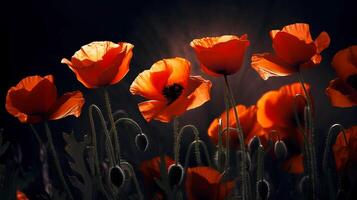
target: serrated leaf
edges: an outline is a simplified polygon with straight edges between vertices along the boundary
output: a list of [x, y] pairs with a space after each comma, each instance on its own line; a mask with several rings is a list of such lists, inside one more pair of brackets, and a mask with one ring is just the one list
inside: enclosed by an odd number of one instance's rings
[[81, 178], [82, 182], [78, 177], [74, 176], [69, 177], [69, 179], [74, 187], [78, 188], [81, 192], [82, 196], [82, 199], [92, 199], [93, 187], [93, 180], [88, 171], [85, 159], [84, 157], [87, 146], [89, 143], [89, 138], [84, 136], [83, 141], [77, 141], [72, 131], [72, 133], [66, 134], [68, 133], [63, 133], [64, 140], [65, 140], [67, 144], [65, 148], [66, 151], [73, 160], [74, 161], [69, 163], [72, 170], [81, 176]]

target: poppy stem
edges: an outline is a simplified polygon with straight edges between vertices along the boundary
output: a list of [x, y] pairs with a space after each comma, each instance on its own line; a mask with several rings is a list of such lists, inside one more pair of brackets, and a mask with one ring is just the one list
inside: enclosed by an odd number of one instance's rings
[[[329, 129], [326, 140], [322, 164], [324, 173], [327, 178], [328, 187], [329, 195], [333, 200], [335, 196], [336, 198], [336, 190], [335, 179], [336, 179], [333, 175], [333, 168], [330, 167], [331, 158], [331, 154], [330, 149], [331, 151], [332, 142], [336, 140], [337, 135], [339, 132], [336, 134], [333, 133], [333, 130], [338, 128], [341, 133], [341, 130], [343, 134], [345, 137], [345, 131], [344, 127], [340, 124], [333, 124]], [[347, 145], [347, 141], [345, 139], [345, 141]]]
[[41, 147], [43, 144], [44, 144], [40, 137], [39, 138], [39, 133], [38, 132], [33, 125], [34, 124], [30, 124], [31, 129], [35, 136], [35, 137]]
[[174, 156], [175, 164], [176, 166], [179, 162], [179, 147], [180, 149], [179, 133], [178, 128], [179, 130], [179, 122], [178, 117], [175, 117], [173, 123], [174, 140]]
[[180, 144], [182, 137], [183, 134], [185, 129], [189, 129], [188, 128], [192, 130], [194, 135], [195, 147], [194, 151], [195, 155], [195, 158], [198, 166], [202, 164], [201, 156], [200, 155], [199, 144], [200, 143], [196, 142], [200, 140], [199, 136], [199, 132], [197, 128], [193, 125], [184, 125], [186, 126], [182, 127], [178, 133], [176, 140], [177, 145], [175, 145], [175, 151], [174, 149], [175, 155], [175, 162], [179, 163], [180, 148]]
[[114, 141], [111, 142], [114, 142], [114, 149], [116, 153], [116, 158], [115, 158], [118, 164], [119, 163], [120, 165], [121, 155], [120, 150], [120, 146], [118, 134], [114, 119], [111, 107], [109, 94], [108, 89], [106, 86], [104, 89], [104, 94], [106, 107], [107, 111], [111, 126], [113, 130], [113, 134], [112, 136]]
[[100, 172], [99, 161], [97, 146], [97, 139], [93, 116], [93, 109], [94, 111], [95, 109], [98, 114], [103, 128], [106, 135], [106, 141], [110, 141], [108, 142], [110, 143], [106, 142], [107, 151], [109, 159], [112, 165], [114, 165], [114, 152], [110, 138], [109, 134], [107, 132], [107, 127], [102, 113], [100, 109], [100, 108], [93, 104], [89, 106], [89, 117], [92, 135], [91, 133], [91, 144], [93, 148], [94, 164], [94, 176], [97, 180], [101, 191], [106, 197], [107, 199], [111, 199], [113, 198], [109, 198], [109, 195], [105, 189], [103, 185], [103, 184]]
[[229, 168], [230, 164], [230, 142], [229, 125], [229, 112], [230, 108], [229, 103], [229, 94], [227, 87], [224, 87], [224, 98], [226, 109], [226, 130], [227, 128], [226, 137], [226, 162], [225, 169]]
[[227, 76], [225, 75], [224, 77], [226, 89], [229, 96], [231, 106], [232, 106], [234, 113], [236, 122], [236, 126], [238, 133], [239, 142], [240, 146], [240, 150], [242, 151], [242, 162], [241, 167], [242, 191], [242, 200], [249, 199], [249, 196], [247, 199], [247, 187], [249, 187], [247, 184], [246, 177], [247, 179], [246, 168], [246, 163], [247, 157], [245, 148], [244, 139], [243, 130], [240, 123], [237, 110], [235, 104], [236, 106], [235, 100], [230, 87]]
[[44, 122], [46, 134], [48, 141], [49, 147], [53, 157], [55, 164], [57, 172], [62, 183], [66, 192], [67, 192], [69, 198], [73, 200], [74, 199], [70, 190], [65, 180], [62, 169], [61, 168], [57, 153], [52, 140], [52, 134], [49, 126], [47, 121]]
[[298, 76], [299, 81], [302, 87], [304, 93], [306, 97], [307, 109], [307, 114], [306, 127], [308, 135], [307, 133], [306, 135], [310, 136], [309, 147], [310, 153], [311, 159], [310, 157], [311, 167], [312, 188], [312, 190], [313, 199], [316, 199], [318, 191], [317, 190], [318, 184], [316, 167], [316, 162], [315, 143], [314, 126], [313, 121], [312, 110], [312, 106], [310, 94], [307, 92], [304, 82], [305, 84], [301, 71], [299, 70], [297, 74]]

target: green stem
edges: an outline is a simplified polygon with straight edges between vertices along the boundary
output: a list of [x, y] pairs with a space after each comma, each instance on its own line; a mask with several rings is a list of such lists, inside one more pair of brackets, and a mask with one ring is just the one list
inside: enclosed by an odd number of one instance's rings
[[44, 122], [46, 134], [47, 137], [50, 150], [54, 159], [55, 164], [57, 172], [59, 176], [60, 180], [62, 183], [70, 199], [74, 199], [70, 190], [65, 180], [62, 169], [61, 168], [60, 164], [52, 139], [52, 134], [48, 124], [47, 121]]
[[33, 125], [34, 124], [30, 124], [30, 126], [32, 130], [33, 134], [34, 132], [35, 137], [41, 147], [43, 144], [44, 144], [40, 137], [39, 138], [39, 133], [38, 132]]
[[115, 164], [114, 159], [114, 155], [112, 144], [110, 140], [110, 137], [108, 133], [106, 124], [103, 115], [101, 111], [96, 105], [92, 104], [89, 108], [89, 117], [91, 129], [92, 134], [91, 135], [93, 149], [94, 159], [94, 168], [95, 168], [93, 176], [97, 179], [101, 192], [106, 196], [106, 199], [114, 199], [109, 197], [109, 195], [105, 189], [102, 180], [100, 171], [98, 154], [97, 147], [97, 142], [96, 131], [94, 123], [93, 114], [93, 109], [97, 112], [101, 122], [103, 128], [106, 135], [106, 139], [110, 142], [106, 142], [107, 152], [109, 156], [109, 160], [113, 166]]
[[[199, 132], [197, 128], [193, 125], [185, 125], [185, 126], [181, 128], [176, 137], [176, 142], [177, 140], [175, 147], [174, 153], [175, 159], [176, 162], [179, 163], [180, 147], [180, 144], [182, 137], [183, 134], [186, 128], [187, 130], [188, 128], [192, 130], [194, 135], [194, 139], [195, 141], [199, 141]], [[198, 166], [202, 164], [201, 155], [200, 157], [199, 143], [195, 143], [195, 149], [194, 154], [195, 152], [195, 158]]]
[[242, 200], [247, 199], [247, 186], [246, 177], [247, 179], [246, 170], [246, 154], [244, 141], [243, 130], [240, 123], [237, 110], [235, 106], [236, 105], [235, 100], [230, 87], [226, 74], [224, 77], [226, 88], [227, 91], [230, 98], [230, 103], [233, 109], [235, 117], [236, 123], [236, 129], [237, 127], [239, 141], [240, 149], [242, 152], [242, 163], [241, 167], [242, 187]]
[[227, 87], [225, 87], [224, 92], [224, 97], [226, 109], [226, 130], [227, 128], [226, 137], [226, 164], [225, 169], [229, 168], [230, 164], [230, 140], [229, 123], [229, 112], [230, 108], [228, 91]]
[[174, 140], [174, 156], [175, 164], [177, 165], [179, 162], [179, 154], [176, 150], [180, 148], [179, 136], [179, 132], [178, 130], [179, 126], [179, 122], [178, 117], [175, 117], [173, 123]]
[[112, 135], [114, 142], [114, 149], [116, 154], [115, 156], [117, 163], [121, 164], [120, 163], [121, 158], [120, 147], [120, 146], [117, 129], [115, 123], [111, 107], [110, 102], [109, 94], [108, 89], [106, 86], [104, 89], [104, 94], [106, 107], [107, 111], [111, 126], [113, 130], [113, 137]]
[[314, 130], [314, 125], [312, 113], [312, 104], [310, 94], [308, 93], [304, 83], [306, 83], [305, 82], [302, 75], [300, 71], [298, 71], [298, 78], [301, 85], [303, 89], [303, 91], [306, 97], [307, 109], [307, 111], [308, 119], [306, 120], [307, 124], [306, 126], [308, 134], [306, 135], [310, 136], [309, 147], [310, 153], [311, 169], [312, 187], [313, 199], [316, 199], [317, 195], [317, 188], [318, 184], [316, 167], [316, 157], [315, 146], [314, 137], [315, 139]]

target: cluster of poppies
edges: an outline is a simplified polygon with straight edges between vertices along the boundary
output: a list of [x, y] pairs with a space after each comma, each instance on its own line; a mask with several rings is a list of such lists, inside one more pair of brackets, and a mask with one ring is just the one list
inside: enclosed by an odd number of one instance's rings
[[[254, 54], [251, 57], [251, 65], [264, 80], [273, 77], [286, 76], [298, 73], [299, 82], [285, 85], [278, 89], [266, 92], [253, 106], [236, 105], [230, 87], [227, 77], [236, 73], [241, 69], [246, 51], [250, 43], [246, 34], [242, 36], [226, 35], [218, 37], [208, 37], [194, 40], [189, 44], [194, 50], [203, 72], [210, 76], [224, 78], [226, 83], [225, 96], [228, 105], [225, 111], [210, 123], [207, 133], [211, 140], [218, 148], [239, 150], [245, 152], [245, 148], [252, 148], [252, 143], [257, 142], [266, 151], [273, 151], [272, 157], [282, 157], [281, 168], [289, 173], [304, 173], [305, 169], [304, 158], [308, 158], [312, 164], [308, 166], [312, 179], [316, 160], [314, 143], [313, 122], [314, 107], [309, 84], [304, 83], [300, 70], [316, 67], [322, 60], [321, 52], [329, 46], [330, 40], [328, 33], [322, 32], [314, 41], [311, 36], [308, 24], [296, 23], [284, 27], [280, 30], [269, 31], [274, 52]], [[137, 104], [145, 121], [157, 120], [165, 123], [171, 122], [187, 111], [198, 107], [209, 101], [212, 83], [200, 76], [191, 76], [191, 63], [185, 58], [176, 57], [159, 60], [148, 69], [140, 73], [130, 86], [131, 94], [141, 96], [149, 100]], [[24, 78], [15, 86], [9, 89], [6, 98], [6, 109], [12, 115], [18, 118], [20, 122], [30, 124], [60, 119], [71, 115], [80, 116], [85, 100], [81, 91], [68, 92], [58, 97], [53, 75], [42, 76], [32, 76]], [[124, 42], [116, 43], [105, 41], [101, 42], [93, 42], [84, 46], [74, 54], [70, 60], [64, 58], [61, 62], [67, 65], [75, 74], [78, 80], [88, 89], [104, 88], [119, 83], [129, 71], [134, 45]], [[326, 92], [334, 107], [351, 107], [357, 105], [357, 46], [351, 46], [336, 53], [331, 64], [338, 77], [329, 83]], [[233, 180], [223, 181], [223, 172], [214, 167], [199, 166], [188, 168], [185, 173], [184, 189], [188, 199], [224, 199], [232, 195], [235, 185]], [[337, 170], [340, 171], [357, 164], [357, 125], [339, 133], [332, 148]], [[162, 199], [165, 195], [154, 181], [161, 178], [160, 169], [160, 156], [141, 163], [139, 170], [144, 176], [144, 183], [150, 188], [145, 190], [149, 198]], [[168, 171], [170, 166], [179, 164], [167, 156], [164, 159]], [[241, 189], [241, 194], [245, 200], [246, 189]], [[276, 144], [272, 150], [268, 147], [271, 143]], [[241, 174], [243, 182], [246, 176]], [[115, 127], [113, 120], [111, 126]]]

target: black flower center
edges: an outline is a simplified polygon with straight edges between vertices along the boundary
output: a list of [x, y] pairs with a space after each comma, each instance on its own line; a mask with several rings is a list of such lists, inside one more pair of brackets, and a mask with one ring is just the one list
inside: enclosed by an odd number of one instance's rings
[[351, 87], [357, 90], [357, 74], [352, 74], [354, 75], [349, 76], [346, 81]]
[[183, 88], [180, 84], [177, 84], [175, 83], [169, 86], [165, 87], [164, 88], [162, 91], [163, 96], [164, 95], [168, 102], [168, 104], [170, 104], [174, 101], [182, 94]]

